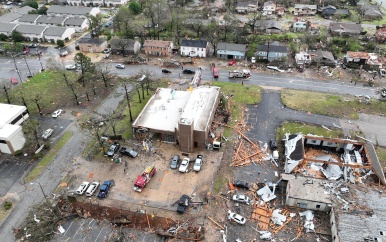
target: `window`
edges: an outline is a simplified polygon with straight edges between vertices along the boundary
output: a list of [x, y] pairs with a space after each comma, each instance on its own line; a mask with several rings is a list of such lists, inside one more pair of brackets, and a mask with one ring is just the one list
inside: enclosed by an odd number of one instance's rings
[[0, 144], [3, 143], [1, 144], [6, 144], [6, 141], [2, 140], [0, 140]]
[[318, 204], [316, 206], [317, 209], [320, 209], [321, 206]]

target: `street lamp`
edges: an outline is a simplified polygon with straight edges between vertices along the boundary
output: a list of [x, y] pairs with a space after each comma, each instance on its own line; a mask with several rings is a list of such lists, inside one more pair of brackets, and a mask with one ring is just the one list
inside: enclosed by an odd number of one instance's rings
[[38, 185], [40, 188], [43, 195], [46, 200], [46, 202], [48, 202], [47, 197], [40, 183], [38, 182], [34, 183], [30, 183], [31, 185], [38, 184]]

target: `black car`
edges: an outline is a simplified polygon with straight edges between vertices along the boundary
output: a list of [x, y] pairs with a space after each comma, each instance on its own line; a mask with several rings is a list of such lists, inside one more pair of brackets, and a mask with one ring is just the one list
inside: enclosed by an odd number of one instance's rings
[[123, 147], [120, 149], [120, 153], [124, 155], [130, 156], [130, 157], [134, 158], [138, 156], [138, 152], [137, 152], [130, 148]]
[[169, 70], [164, 68], [162, 69], [162, 73], [173, 73]]
[[107, 197], [109, 190], [112, 185], [112, 182], [110, 181], [105, 181], [100, 188], [100, 190], [97, 196], [97, 197], [102, 199], [106, 197]]
[[238, 180], [237, 180], [235, 181], [234, 181], [233, 185], [239, 188], [248, 189], [249, 191], [249, 184], [246, 182]]
[[187, 208], [188, 208], [190, 200], [190, 197], [188, 195], [184, 194], [185, 195], [182, 195], [178, 202], [177, 211], [179, 213], [184, 213]]
[[275, 139], [271, 139], [270, 142], [270, 149], [272, 150], [276, 150], [278, 148], [277, 143]]
[[173, 169], [177, 169], [179, 162], [180, 157], [177, 155], [175, 155], [172, 159], [170, 163], [170, 168]]
[[184, 69], [183, 72], [183, 74], [195, 74], [195, 71], [191, 69]]
[[114, 143], [109, 149], [107, 153], [107, 156], [111, 157], [115, 156], [114, 155], [118, 150], [120, 146], [119, 143]]

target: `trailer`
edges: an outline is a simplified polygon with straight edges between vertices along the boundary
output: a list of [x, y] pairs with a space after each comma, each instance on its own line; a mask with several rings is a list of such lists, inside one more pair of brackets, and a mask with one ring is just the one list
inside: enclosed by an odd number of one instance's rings
[[229, 71], [228, 77], [231, 78], [247, 78], [251, 77], [250, 71], [246, 69], [241, 70], [243, 71], [237, 70], [235, 70]]
[[134, 190], [138, 192], [141, 192], [146, 186], [150, 181], [154, 175], [155, 175], [156, 171], [155, 165], [150, 166], [146, 167], [142, 174], [139, 176], [137, 178], [134, 184]]

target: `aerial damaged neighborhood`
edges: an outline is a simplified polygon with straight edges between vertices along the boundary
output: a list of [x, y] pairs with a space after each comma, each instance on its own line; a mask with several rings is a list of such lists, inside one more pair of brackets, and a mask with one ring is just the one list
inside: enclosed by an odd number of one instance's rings
[[271, 1], [189, 0], [176, 1], [156, 0], [61, 0], [57, 1], [16, 0], [0, 2], [0, 241], [106, 241], [221, 241], [225, 242], [278, 241], [357, 242], [386, 241], [386, 1], [374, 0], [322, 0]]

